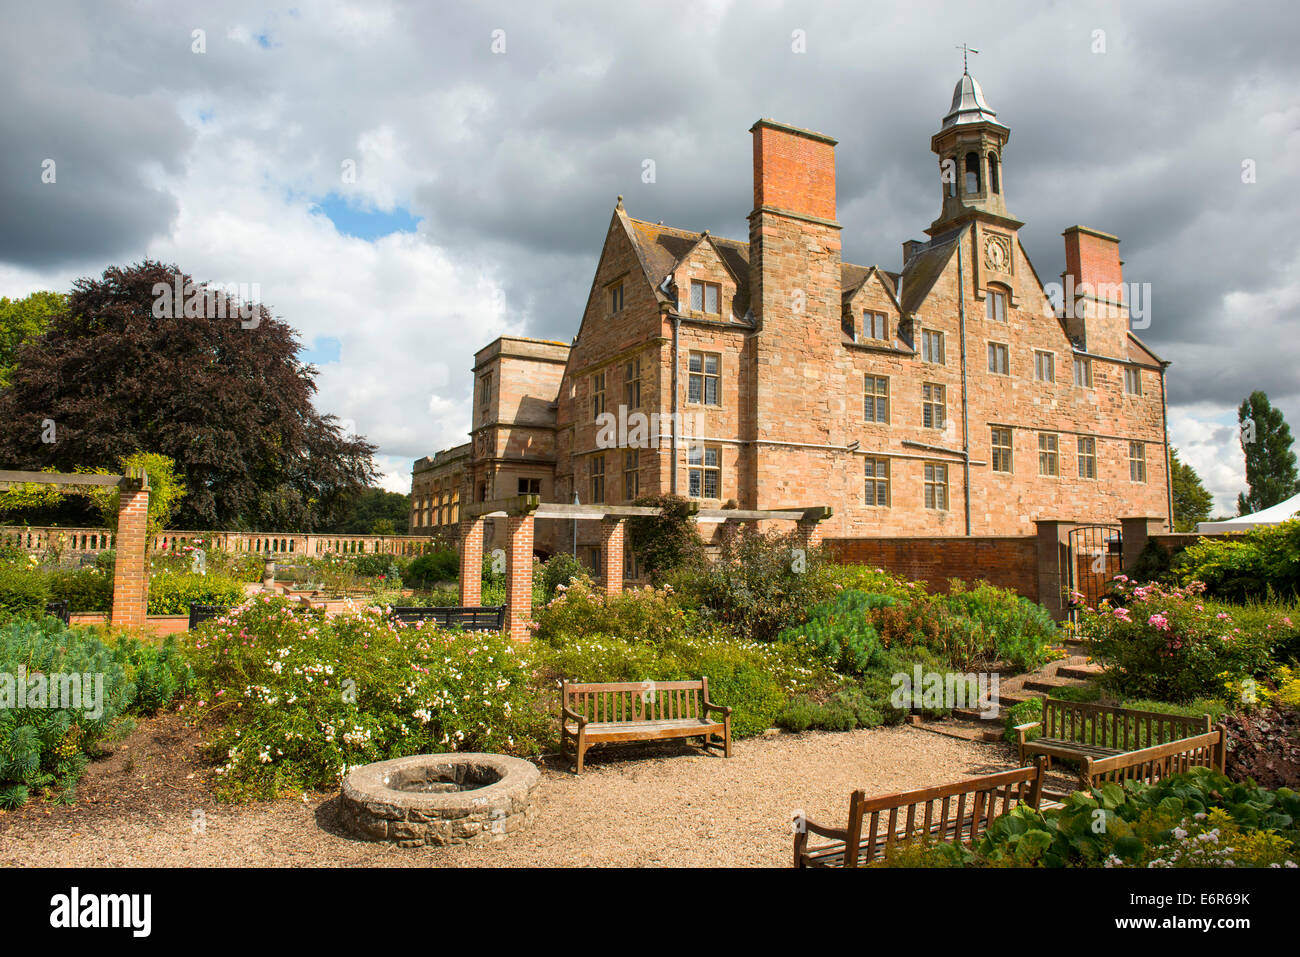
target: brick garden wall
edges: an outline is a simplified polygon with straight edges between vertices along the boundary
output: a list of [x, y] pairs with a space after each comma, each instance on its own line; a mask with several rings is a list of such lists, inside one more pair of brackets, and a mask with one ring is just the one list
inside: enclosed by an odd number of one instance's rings
[[1010, 588], [1029, 599], [1039, 601], [1037, 538], [1033, 536], [1012, 537], [904, 538], [827, 538], [824, 543], [836, 561], [882, 568], [910, 579], [925, 581], [931, 591], [947, 591], [950, 578], [959, 578], [969, 583], [981, 579], [1002, 587]]

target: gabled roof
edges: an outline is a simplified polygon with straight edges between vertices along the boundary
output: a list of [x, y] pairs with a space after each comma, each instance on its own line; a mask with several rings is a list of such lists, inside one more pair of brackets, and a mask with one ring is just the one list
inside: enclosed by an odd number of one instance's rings
[[[625, 220], [648, 279], [661, 299], [667, 299], [661, 288], [665, 278], [676, 270], [681, 262], [703, 241], [710, 242], [737, 281], [738, 298], [748, 302], [749, 243], [715, 236], [706, 232], [691, 231], [635, 219], [629, 216]], [[855, 291], [874, 270], [893, 296], [896, 277], [874, 267], [842, 263], [842, 289]]]
[[899, 281], [901, 288], [900, 304], [904, 314], [914, 314], [925, 301], [937, 280], [946, 268], [957, 247], [959, 241], [969, 228], [967, 224], [932, 237], [929, 242], [916, 250], [906, 263]]

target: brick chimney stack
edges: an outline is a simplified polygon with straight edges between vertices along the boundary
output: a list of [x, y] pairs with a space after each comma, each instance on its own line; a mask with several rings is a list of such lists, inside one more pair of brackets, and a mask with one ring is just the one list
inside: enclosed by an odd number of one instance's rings
[[768, 423], [784, 423], [782, 441], [830, 446], [844, 443], [844, 436], [834, 433], [827, 402], [850, 394], [849, 382], [828, 381], [823, 371], [840, 346], [842, 294], [840, 225], [836, 222], [835, 139], [770, 120], [759, 120], [752, 128], [754, 154], [754, 209], [750, 216], [750, 300], [758, 330], [753, 339], [753, 368], [765, 370], [763, 376], [753, 376], [747, 435], [752, 444], [750, 488], [757, 490], [758, 501], [743, 507], [773, 507], [782, 501], [806, 499], [812, 491], [791, 486], [791, 476], [799, 471], [788, 446], [765, 445]]
[[1126, 357], [1129, 316], [1124, 289], [1122, 262], [1119, 257], [1119, 239], [1113, 235], [1077, 225], [1064, 230], [1066, 269], [1062, 275], [1067, 332], [1073, 338], [1083, 342], [1088, 352], [1113, 357]]

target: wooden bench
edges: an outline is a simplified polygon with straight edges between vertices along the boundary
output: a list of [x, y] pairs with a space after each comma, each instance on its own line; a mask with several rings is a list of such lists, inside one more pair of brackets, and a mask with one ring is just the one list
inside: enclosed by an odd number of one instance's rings
[[1080, 777], [1090, 789], [1108, 782], [1121, 784], [1129, 779], [1153, 783], [1163, 778], [1200, 766], [1212, 768], [1220, 773], [1224, 773], [1226, 756], [1226, 730], [1221, 724], [1212, 731], [1137, 750], [1107, 757], [1095, 758], [1091, 756], [1083, 756]]
[[[1211, 728], [1209, 715], [1190, 716], [1141, 711], [1115, 706], [1043, 698], [1041, 720], [1015, 726], [1020, 763], [1024, 764], [1030, 755], [1037, 754], [1076, 761], [1080, 764], [1080, 785], [1085, 788], [1090, 786], [1082, 771], [1084, 759], [1100, 760], [1209, 733]], [[1032, 740], [1027, 739], [1027, 732], [1034, 727], [1041, 728], [1041, 736]]]
[[731, 757], [730, 708], [709, 701], [708, 678], [698, 680], [678, 681], [607, 683], [563, 683], [561, 710], [561, 757], [566, 754], [568, 741], [573, 740], [575, 748], [575, 773], [582, 773], [586, 751], [594, 744], [701, 737], [706, 748], [715, 746], [714, 737], [719, 735], [725, 757]]
[[392, 618], [405, 624], [411, 624], [421, 621], [431, 621], [443, 628], [458, 628], [468, 631], [500, 631], [504, 626], [505, 606], [427, 606], [393, 606], [390, 612]]
[[[861, 790], [854, 791], [850, 798], [848, 824], [845, 828], [829, 828], [801, 816], [795, 819], [794, 862], [795, 867], [856, 867], [880, 860], [895, 843], [913, 841], [974, 843], [994, 819], [1019, 804], [1039, 808], [1044, 759], [1039, 757], [1032, 766], [971, 778], [960, 782], [870, 798]], [[830, 839], [831, 843], [815, 847], [808, 847], [810, 833]]]

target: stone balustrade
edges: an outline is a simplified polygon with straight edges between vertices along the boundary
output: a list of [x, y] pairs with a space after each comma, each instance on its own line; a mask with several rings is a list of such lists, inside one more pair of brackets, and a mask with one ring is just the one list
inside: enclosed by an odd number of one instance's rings
[[[448, 546], [442, 537], [435, 536], [330, 534], [324, 533], [250, 532], [167, 530], [150, 538], [150, 549], [155, 551], [186, 546], [213, 548], [231, 552], [253, 553], [270, 557], [317, 557], [328, 553], [414, 555]], [[102, 528], [0, 526], [0, 546], [16, 547], [32, 553], [43, 553], [51, 549], [73, 553], [87, 553], [116, 548], [117, 534]]]

